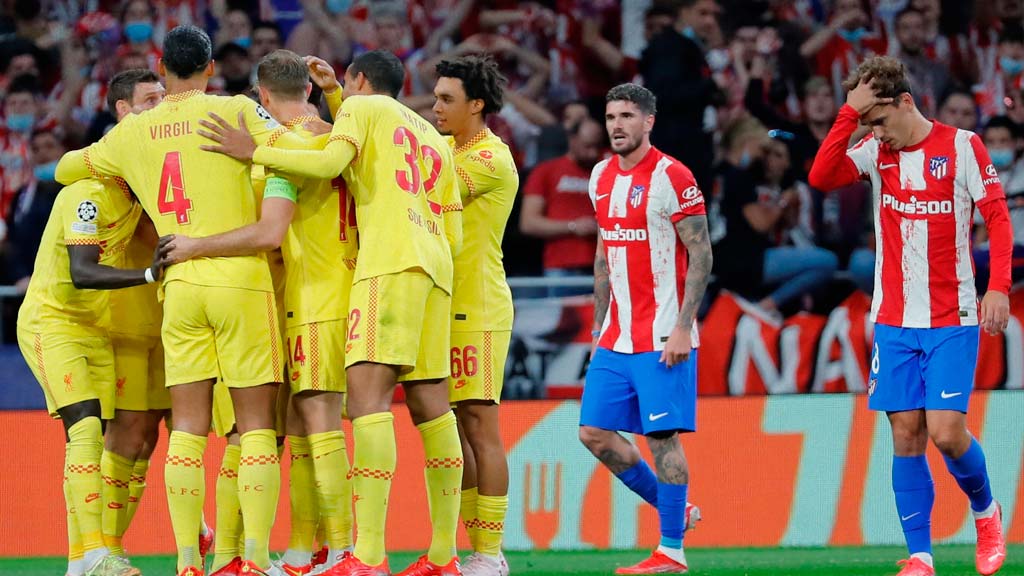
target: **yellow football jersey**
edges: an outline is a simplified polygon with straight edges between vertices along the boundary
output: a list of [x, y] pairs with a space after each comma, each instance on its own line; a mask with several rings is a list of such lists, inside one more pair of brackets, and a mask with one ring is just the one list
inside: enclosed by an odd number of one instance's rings
[[502, 261], [502, 240], [519, 186], [519, 177], [511, 151], [501, 139], [486, 128], [462, 146], [455, 147], [454, 138], [449, 138], [449, 144], [454, 148], [455, 166], [463, 204], [463, 241], [461, 250], [454, 259], [454, 290], [452, 304], [452, 330], [456, 332], [511, 330], [513, 321], [513, 304]]
[[142, 209], [126, 188], [109, 179], [104, 180], [86, 179], [65, 187], [58, 195], [43, 233], [33, 272], [25, 298], [19, 312], [18, 325], [37, 333], [61, 325], [107, 328], [110, 321], [108, 301], [111, 290], [81, 290], [74, 287], [70, 272], [70, 263], [67, 247], [73, 245], [96, 245], [100, 247], [100, 264], [124, 268], [124, 256], [127, 245], [133, 235]]
[[[159, 337], [162, 320], [162, 308], [157, 295], [159, 284], [153, 283], [110, 291], [109, 303], [110, 311], [110, 332], [123, 335]], [[125, 254], [123, 268], [143, 269], [152, 265], [153, 249], [137, 239], [130, 239]]]
[[326, 147], [321, 151], [288, 150], [260, 145], [252, 161], [280, 172], [323, 178], [335, 178], [351, 153], [346, 142], [356, 149], [356, 155], [342, 175], [356, 204], [357, 220], [363, 224], [360, 230], [360, 252], [353, 280], [357, 281], [417, 268], [429, 275], [438, 287], [450, 294], [452, 289], [452, 254], [461, 242], [461, 206], [450, 147], [431, 125], [411, 110], [389, 96], [350, 96], [343, 101]]
[[[208, 113], [213, 112], [233, 125], [241, 112], [256, 143], [265, 143], [279, 125], [262, 107], [244, 96], [227, 97], [207, 95], [198, 90], [166, 96], [162, 103], [150, 110], [125, 117], [103, 139], [80, 152], [67, 154], [58, 165], [57, 176], [62, 183], [90, 175], [121, 176], [126, 180], [153, 221], [160, 235], [181, 234], [193, 237], [204, 237], [232, 230], [256, 222], [258, 218], [258, 207], [250, 179], [250, 166], [224, 155], [203, 151], [199, 147], [211, 142], [198, 135], [200, 120], [208, 119]], [[196, 259], [167, 268], [165, 281], [184, 280], [197, 285], [231, 287], [271, 291], [272, 285], [265, 254], [251, 256]]]

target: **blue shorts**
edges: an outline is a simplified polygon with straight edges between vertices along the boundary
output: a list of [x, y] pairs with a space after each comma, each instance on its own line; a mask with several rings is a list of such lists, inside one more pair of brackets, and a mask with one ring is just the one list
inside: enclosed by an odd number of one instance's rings
[[868, 391], [871, 410], [892, 412], [922, 409], [931, 410], [953, 410], [966, 413], [974, 382], [979, 346], [979, 326], [960, 326], [936, 328], [904, 328], [879, 324], [875, 326]]
[[599, 347], [590, 363], [585, 382], [581, 405], [580, 425], [646, 435], [654, 432], [677, 431], [695, 431], [697, 384], [697, 350], [692, 351], [687, 361], [669, 368], [659, 360], [661, 352], [630, 354], [620, 353]]

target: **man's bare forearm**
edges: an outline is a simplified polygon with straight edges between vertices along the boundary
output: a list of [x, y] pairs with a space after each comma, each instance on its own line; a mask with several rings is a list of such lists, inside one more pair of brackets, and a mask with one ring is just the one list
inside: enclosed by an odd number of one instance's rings
[[600, 330], [604, 323], [610, 303], [610, 289], [609, 270], [603, 244], [604, 243], [599, 240], [595, 258], [594, 271], [594, 321], [593, 330]]
[[697, 311], [704, 296], [710, 278], [713, 261], [712, 251], [708, 233], [706, 216], [691, 216], [681, 219], [675, 226], [678, 234], [688, 253], [684, 300], [677, 321], [677, 326], [687, 329], [693, 324]]

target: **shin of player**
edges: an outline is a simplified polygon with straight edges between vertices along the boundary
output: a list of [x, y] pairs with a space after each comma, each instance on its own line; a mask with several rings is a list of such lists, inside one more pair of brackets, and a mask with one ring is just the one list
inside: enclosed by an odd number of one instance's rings
[[[931, 551], [930, 519], [935, 493], [925, 451], [929, 438], [945, 457], [947, 468], [970, 501], [977, 529], [976, 568], [981, 575], [993, 574], [1001, 567], [1006, 553], [1000, 506], [993, 498], [983, 451], [966, 427], [966, 415], [976, 367], [980, 327], [993, 334], [1004, 330], [1008, 320], [1012, 236], [1003, 188], [987, 152], [977, 134], [926, 119], [916, 108], [905, 66], [896, 59], [881, 57], [867, 60], [846, 80], [847, 100], [811, 168], [810, 183], [820, 190], [831, 190], [865, 178], [871, 182], [875, 199], [876, 275], [871, 314], [875, 327], [868, 392], [870, 409], [887, 412], [894, 439], [892, 482], [897, 509], [911, 557], [900, 562], [903, 576], [934, 575]], [[975, 287], [969, 237], [975, 207], [983, 215], [990, 237], [992, 276], [979, 308]], [[849, 150], [846, 145], [860, 122], [872, 131]]]
[[508, 500], [508, 466], [500, 432], [498, 405], [513, 320], [513, 306], [502, 263], [501, 241], [520, 181], [509, 147], [485, 126], [485, 115], [501, 110], [504, 81], [494, 61], [477, 57], [466, 57], [437, 64], [438, 80], [434, 93], [438, 128], [453, 147], [463, 207], [463, 247], [454, 260], [455, 276], [452, 310], [451, 375], [448, 382], [451, 403], [455, 405], [466, 465], [462, 480], [461, 515], [474, 551], [460, 564], [466, 576], [508, 575], [508, 567], [500, 548]]
[[[600, 231], [595, 264], [595, 301], [594, 348], [581, 404], [580, 439], [618, 478], [659, 510], [661, 543], [649, 558], [633, 566], [616, 570], [620, 574], [681, 573], [687, 570], [682, 538], [693, 511], [687, 509], [688, 467], [678, 433], [695, 431], [697, 345], [696, 312], [707, 286], [712, 261], [703, 196], [686, 166], [652, 147], [649, 139], [656, 108], [655, 95], [634, 83], [617, 86], [607, 93], [605, 123], [615, 155], [594, 167], [589, 187]], [[644, 435], [655, 459], [655, 472], [644, 462], [635, 446], [620, 435], [621, 431]], [[667, 262], [654, 268], [653, 262]]]

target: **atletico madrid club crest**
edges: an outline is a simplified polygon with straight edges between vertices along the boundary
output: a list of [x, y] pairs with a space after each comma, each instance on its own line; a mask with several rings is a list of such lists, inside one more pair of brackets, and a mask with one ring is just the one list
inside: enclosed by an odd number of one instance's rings
[[634, 208], [638, 208], [642, 201], [642, 197], [645, 190], [645, 185], [636, 185], [632, 187], [629, 197], [629, 204]]
[[936, 179], [941, 179], [945, 177], [947, 173], [948, 160], [948, 156], [938, 156], [930, 158], [929, 162], [929, 170], [932, 176]]

